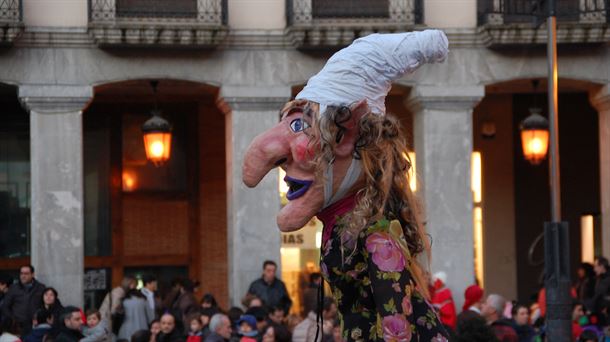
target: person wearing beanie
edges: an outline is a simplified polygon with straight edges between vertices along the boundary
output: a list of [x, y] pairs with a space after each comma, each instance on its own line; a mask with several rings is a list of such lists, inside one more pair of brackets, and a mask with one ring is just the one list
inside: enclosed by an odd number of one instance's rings
[[481, 316], [481, 305], [483, 305], [483, 289], [478, 285], [469, 285], [464, 292], [464, 305], [462, 305], [462, 312], [458, 316], [458, 322], [462, 319], [467, 319], [474, 316]]
[[241, 318], [237, 322], [238, 334], [241, 338], [240, 337], [240, 342], [256, 342], [259, 334], [257, 328], [257, 321], [255, 316], [246, 314], [241, 316]]
[[438, 309], [441, 321], [444, 325], [455, 331], [457, 324], [457, 317], [456, 310], [451, 290], [446, 285], [446, 273], [442, 272], [439, 272], [433, 275], [434, 283], [433, 282], [434, 290], [431, 301], [434, 306]]
[[372, 34], [358, 39], [332, 56], [319, 73], [311, 77], [301, 92], [281, 110], [279, 123], [257, 136], [245, 152], [241, 175], [246, 186], [255, 187], [273, 168], [280, 167], [286, 171], [285, 181], [289, 188], [287, 195], [288, 202], [277, 214], [277, 224], [281, 231], [288, 232], [301, 229], [316, 215], [323, 223], [320, 266], [322, 274], [331, 287], [340, 315], [343, 338], [347, 341], [448, 341], [448, 334], [431, 303], [420, 262], [431, 248], [423, 224], [421, 208], [408, 186], [408, 170], [411, 166], [407, 156], [406, 139], [398, 119], [386, 114], [385, 99], [394, 82], [425, 64], [444, 62], [448, 53], [448, 39], [441, 30], [426, 30], [419, 32]]
[[457, 317], [457, 327], [456, 334], [465, 341], [470, 339], [466, 337], [477, 336], [494, 336], [494, 334], [490, 327], [482, 316], [481, 312], [484, 296], [483, 298], [484, 292], [482, 288], [475, 284], [470, 286], [465, 290], [464, 295], [465, 300], [462, 307], [462, 311]]

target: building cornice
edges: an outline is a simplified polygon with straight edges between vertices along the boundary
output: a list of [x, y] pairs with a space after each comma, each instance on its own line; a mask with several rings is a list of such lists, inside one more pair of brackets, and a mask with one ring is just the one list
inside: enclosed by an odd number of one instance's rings
[[65, 85], [20, 85], [18, 93], [19, 99], [25, 109], [31, 111], [41, 114], [58, 114], [74, 112], [80, 112], [89, 104], [93, 97], [93, 87], [89, 86]]
[[[540, 45], [546, 43], [546, 30], [543, 26], [536, 28], [531, 25], [509, 25], [500, 26], [486, 25], [468, 28], [448, 28], [442, 30], [447, 34], [450, 44], [450, 48], [487, 48]], [[18, 48], [27, 48], [31, 47], [46, 48], [94, 48], [98, 45], [105, 46], [99, 40], [94, 27], [61, 28], [51, 27], [24, 27], [13, 32], [10, 46]], [[298, 46], [294, 40], [294, 28], [289, 27], [285, 29], [230, 29], [222, 34], [224, 38], [216, 40], [213, 44], [192, 45], [192, 49], [224, 49], [229, 50], [266, 49], [295, 50]], [[560, 24], [558, 30], [558, 44], [601, 44], [610, 41], [610, 33], [605, 24]], [[346, 40], [341, 44], [334, 46], [320, 46], [319, 50], [331, 51], [339, 49], [350, 42]], [[177, 47], [172, 45], [155, 44], [147, 47], [160, 50]], [[118, 48], [138, 48], [137, 44], [120, 46], [112, 46]], [[425, 30], [426, 26], [418, 26], [415, 30]]]

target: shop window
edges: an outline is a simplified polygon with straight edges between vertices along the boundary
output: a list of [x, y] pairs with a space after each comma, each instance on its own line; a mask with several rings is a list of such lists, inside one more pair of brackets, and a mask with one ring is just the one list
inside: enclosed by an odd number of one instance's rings
[[1, 86], [0, 91], [0, 104], [2, 104], [2, 125], [0, 125], [0, 257], [9, 258], [25, 257], [30, 255], [30, 140], [29, 117], [18, 103], [16, 93], [12, 88]]
[[305, 315], [303, 297], [305, 291], [309, 283], [310, 275], [315, 272], [319, 272], [320, 248], [322, 236], [322, 223], [314, 217], [306, 226], [299, 230], [289, 233], [282, 233], [281, 253], [282, 279], [285, 283], [289, 295], [294, 302], [290, 312], [299, 315]]
[[91, 113], [84, 114], [83, 125], [84, 185], [85, 207], [84, 220], [85, 256], [104, 256], [111, 255], [110, 191], [111, 144], [110, 137], [111, 116]]

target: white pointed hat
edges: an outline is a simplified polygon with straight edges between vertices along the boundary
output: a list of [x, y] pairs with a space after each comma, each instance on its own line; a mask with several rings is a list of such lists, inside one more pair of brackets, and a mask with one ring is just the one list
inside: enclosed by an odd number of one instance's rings
[[444, 61], [448, 52], [448, 39], [441, 30], [427, 30], [419, 32], [398, 33], [390, 34], [373, 34], [356, 40], [349, 46], [334, 54], [319, 73], [310, 78], [303, 90], [297, 95], [295, 99], [305, 99], [319, 103], [321, 107], [320, 112], [324, 113], [326, 107], [332, 105], [347, 105], [365, 99], [374, 114], [385, 115], [385, 98], [391, 88], [392, 82], [414, 71], [422, 64], [440, 62]]

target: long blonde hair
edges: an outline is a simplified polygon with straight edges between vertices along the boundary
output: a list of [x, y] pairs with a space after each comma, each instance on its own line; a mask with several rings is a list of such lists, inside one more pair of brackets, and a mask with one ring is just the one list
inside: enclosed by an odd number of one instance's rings
[[[358, 122], [358, 137], [355, 143], [353, 157], [361, 161], [364, 178], [364, 187], [358, 191], [356, 208], [343, 220], [347, 224], [346, 231], [351, 237], [357, 237], [362, 230], [382, 217], [399, 220], [401, 224], [411, 258], [410, 263], [410, 270], [422, 294], [428, 298], [428, 287], [422, 272], [422, 267], [417, 257], [423, 253], [429, 262], [430, 248], [422, 218], [423, 211], [420, 203], [410, 189], [408, 171], [411, 166], [407, 151], [405, 135], [398, 120], [391, 115], [380, 116], [369, 112], [363, 115]], [[340, 142], [346, 131], [344, 124], [351, 120], [352, 113], [348, 106], [330, 107], [313, 125], [318, 132], [320, 151], [315, 160], [318, 177], [323, 177], [323, 171], [334, 162], [334, 149]]]

